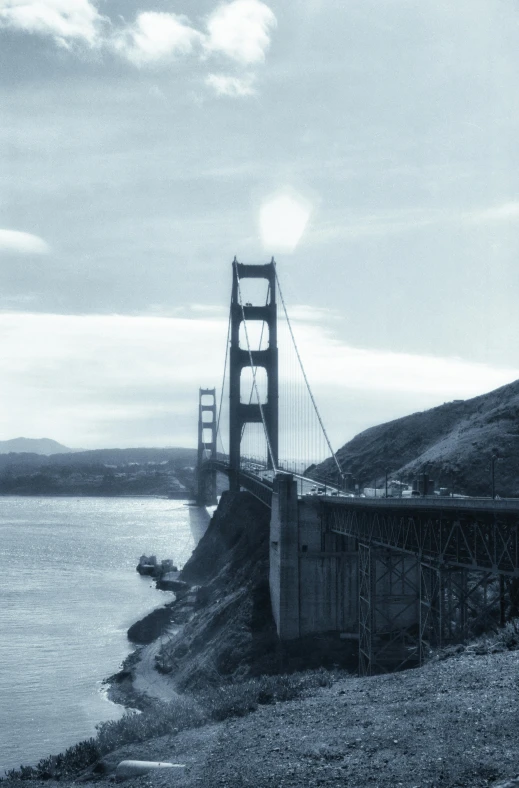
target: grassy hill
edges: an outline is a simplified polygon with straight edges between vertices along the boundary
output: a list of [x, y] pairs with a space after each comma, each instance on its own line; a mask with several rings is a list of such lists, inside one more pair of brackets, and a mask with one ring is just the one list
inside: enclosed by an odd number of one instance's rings
[[[474, 495], [491, 495], [491, 455], [496, 454], [499, 458], [495, 465], [496, 493], [502, 496], [519, 496], [519, 380], [491, 392], [465, 401], [458, 400], [368, 429], [356, 436], [336, 453], [343, 472], [351, 473], [360, 486], [371, 486], [374, 480], [382, 487], [387, 469], [390, 478], [411, 482], [421, 473], [426, 472], [435, 480], [436, 487], [446, 487], [453, 492]], [[336, 478], [336, 472], [330, 459], [316, 467], [316, 475]]]

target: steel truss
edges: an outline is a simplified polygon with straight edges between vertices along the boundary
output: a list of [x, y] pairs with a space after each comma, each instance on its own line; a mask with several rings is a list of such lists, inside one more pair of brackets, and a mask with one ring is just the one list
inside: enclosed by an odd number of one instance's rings
[[359, 549], [359, 668], [362, 676], [422, 664], [430, 651], [492, 629], [503, 623], [505, 576], [518, 578], [519, 570], [517, 534], [518, 512], [452, 508], [449, 512], [432, 506], [402, 510], [383, 506], [373, 507], [322, 502], [323, 523], [330, 531], [358, 538]]
[[497, 575], [486, 572], [475, 572], [421, 562], [408, 554], [359, 542], [359, 671], [361, 675], [369, 675], [421, 665], [432, 650], [463, 641], [490, 629], [497, 629], [502, 603], [502, 586]]
[[378, 548], [359, 542], [359, 672], [363, 675], [397, 670], [418, 665], [421, 661], [420, 650], [419, 615], [420, 581], [419, 565], [413, 557], [387, 548]]
[[325, 525], [331, 531], [355, 537], [364, 543], [388, 547], [417, 556], [421, 560], [448, 566], [519, 577], [519, 540], [518, 536], [519, 510], [485, 506], [464, 508], [463, 503], [452, 506], [430, 505], [400, 506], [394, 501], [376, 506], [367, 506], [363, 503], [330, 501], [322, 500], [321, 505]]

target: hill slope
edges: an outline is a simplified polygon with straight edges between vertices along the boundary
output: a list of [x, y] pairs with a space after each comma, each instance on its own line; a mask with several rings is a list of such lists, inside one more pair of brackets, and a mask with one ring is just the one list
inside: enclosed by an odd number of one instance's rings
[[[350, 472], [360, 486], [371, 486], [375, 478], [382, 486], [386, 470], [391, 478], [410, 482], [425, 470], [436, 481], [436, 487], [445, 486], [454, 492], [472, 495], [491, 495], [491, 457], [494, 452], [500, 458], [495, 467], [496, 493], [502, 496], [519, 496], [519, 380], [491, 392], [465, 401], [457, 400], [435, 408], [373, 427], [359, 434], [336, 453], [344, 472]], [[334, 476], [332, 461], [328, 460], [316, 468], [316, 474]]]
[[13, 439], [0, 441], [0, 454], [5, 454], [13, 452], [18, 453], [30, 453], [48, 456], [59, 453], [69, 453], [75, 451], [51, 439], [46, 438], [36, 439], [20, 437]]

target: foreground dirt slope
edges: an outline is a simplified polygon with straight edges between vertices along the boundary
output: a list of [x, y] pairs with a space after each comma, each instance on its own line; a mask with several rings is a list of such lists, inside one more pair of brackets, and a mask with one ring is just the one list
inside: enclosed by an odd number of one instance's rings
[[519, 773], [519, 652], [477, 656], [467, 653], [408, 672], [362, 679], [347, 678], [309, 698], [270, 706], [263, 706], [249, 716], [126, 747], [109, 756], [113, 764], [126, 757], [186, 763], [187, 767], [183, 776], [160, 773], [134, 779], [127, 785], [194, 788], [220, 786], [230, 788], [257, 788], [349, 785], [356, 788], [399, 786], [406, 788], [480, 788], [501, 783]]
[[[459, 400], [373, 427], [360, 433], [338, 451], [337, 455], [344, 472], [351, 472], [360, 486], [372, 486], [374, 479], [382, 486], [387, 469], [390, 477], [409, 482], [426, 469], [439, 486], [444, 486], [457, 493], [473, 495], [490, 495], [490, 457], [495, 450], [503, 460], [496, 465], [496, 492], [503, 496], [519, 496], [519, 455], [517, 451], [519, 434], [519, 380], [486, 394], [465, 401]], [[328, 460], [317, 468], [318, 473], [329, 471], [333, 480], [336, 476], [334, 465]]]

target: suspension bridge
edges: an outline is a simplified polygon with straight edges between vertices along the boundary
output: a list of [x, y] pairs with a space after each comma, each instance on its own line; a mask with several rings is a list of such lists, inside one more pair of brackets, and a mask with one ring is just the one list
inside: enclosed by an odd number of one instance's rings
[[266, 265], [249, 265], [232, 261], [232, 284], [225, 360], [219, 400], [215, 388], [199, 389], [197, 499], [200, 504], [216, 504], [217, 473], [227, 475], [231, 492], [248, 491], [270, 509], [270, 590], [273, 614], [281, 642], [331, 632], [343, 641], [358, 641], [359, 671], [364, 675], [422, 664], [430, 649], [461, 641], [470, 634], [504, 623], [507, 605], [519, 586], [519, 501], [425, 496], [418, 498], [362, 498], [352, 494], [351, 476], [334, 454], [314, 396], [282, 291], [274, 259]]

